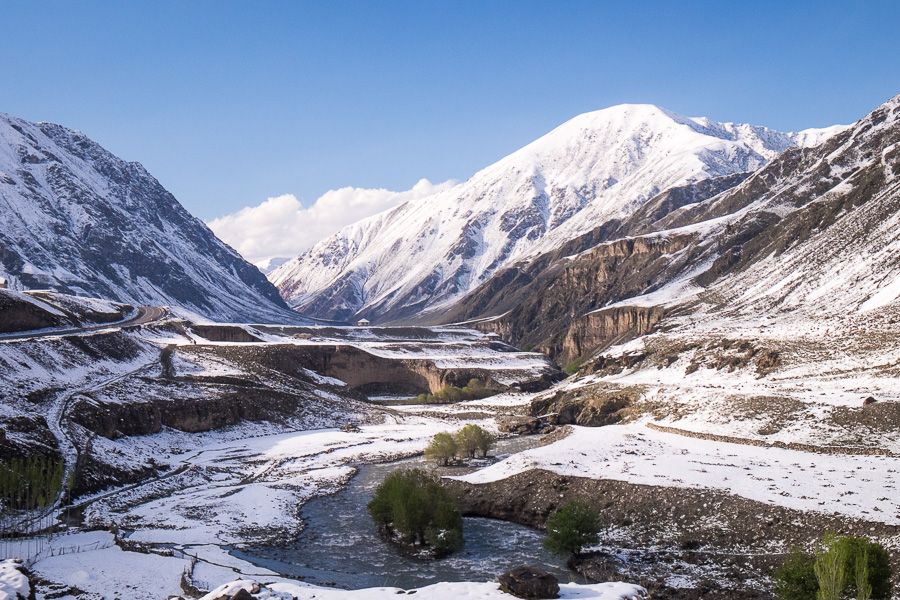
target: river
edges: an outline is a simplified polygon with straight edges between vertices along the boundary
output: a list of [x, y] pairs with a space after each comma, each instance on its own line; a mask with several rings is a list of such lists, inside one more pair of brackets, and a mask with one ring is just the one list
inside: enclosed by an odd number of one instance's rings
[[[300, 513], [307, 526], [294, 543], [284, 546], [263, 546], [232, 552], [237, 556], [260, 566], [319, 585], [330, 585], [350, 589], [390, 586], [408, 589], [442, 581], [492, 581], [503, 572], [520, 565], [537, 565], [554, 574], [563, 582], [581, 580], [565, 567], [565, 559], [552, 556], [542, 547], [543, 533], [525, 526], [492, 519], [469, 517], [464, 519], [464, 548], [442, 560], [424, 561], [403, 556], [397, 548], [380, 537], [366, 509], [376, 487], [389, 472], [401, 466], [423, 466], [420, 457], [385, 464], [362, 465], [347, 487], [337, 494], [316, 498], [306, 503]], [[536, 445], [537, 436], [500, 441], [496, 450], [498, 454], [516, 452]]]

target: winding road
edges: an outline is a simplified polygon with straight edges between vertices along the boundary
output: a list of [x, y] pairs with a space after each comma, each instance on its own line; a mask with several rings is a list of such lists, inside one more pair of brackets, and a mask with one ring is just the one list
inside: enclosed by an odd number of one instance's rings
[[53, 337], [79, 334], [99, 330], [122, 327], [146, 325], [162, 320], [168, 316], [168, 312], [165, 308], [157, 306], [146, 306], [137, 308], [133, 314], [120, 321], [65, 329], [47, 329], [34, 331], [5, 334], [0, 335], [0, 341], [7, 341], [31, 339], [46, 337]]
[[[73, 399], [80, 395], [91, 391], [95, 391], [156, 364], [155, 360], [127, 372], [114, 375], [80, 388], [63, 392], [54, 399], [49, 408], [46, 418], [49, 429], [56, 438], [65, 462], [65, 480], [67, 481], [77, 459], [77, 448], [71, 440], [64, 419]], [[105, 329], [148, 325], [162, 320], [169, 316], [166, 308], [155, 306], [145, 306], [136, 308], [131, 315], [119, 321], [75, 328], [44, 330], [7, 334], [0, 336], [0, 341], [10, 341], [76, 335]], [[38, 515], [30, 517], [16, 526], [29, 526], [32, 521], [37, 522], [49, 514], [59, 511], [67, 491], [64, 487], [59, 492], [54, 502]], [[165, 475], [171, 476], [176, 472]]]

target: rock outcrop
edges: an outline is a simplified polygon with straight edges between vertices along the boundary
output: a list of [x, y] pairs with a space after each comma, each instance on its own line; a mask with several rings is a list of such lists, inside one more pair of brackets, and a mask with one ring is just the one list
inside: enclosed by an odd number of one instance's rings
[[473, 327], [498, 334], [509, 343], [542, 351], [562, 365], [603, 345], [650, 332], [664, 316], [664, 310], [657, 306], [618, 306], [605, 309], [608, 305], [646, 292], [667, 279], [669, 271], [679, 269], [689, 257], [683, 253], [697, 240], [694, 235], [670, 235], [625, 239], [603, 244], [574, 257], [561, 257], [542, 261], [542, 265], [529, 281], [516, 280], [509, 283], [516, 301], [513, 307], [500, 317], [472, 322]]
[[567, 331], [558, 356], [561, 362], [567, 362], [577, 357], [584, 357], [594, 350], [606, 345], [623, 342], [652, 332], [666, 314], [662, 307], [622, 306], [594, 311], [574, 320]]
[[555, 576], [536, 566], [519, 566], [497, 578], [502, 590], [519, 598], [531, 600], [559, 598], [559, 585], [558, 580]]

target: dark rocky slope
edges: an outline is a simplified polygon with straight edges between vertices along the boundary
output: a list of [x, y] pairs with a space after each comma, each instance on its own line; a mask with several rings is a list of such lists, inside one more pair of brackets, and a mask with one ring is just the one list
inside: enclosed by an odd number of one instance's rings
[[189, 214], [140, 164], [121, 160], [79, 132], [51, 123], [32, 123], [0, 113], [0, 273], [16, 289], [52, 289], [75, 295], [105, 298], [135, 305], [177, 305], [212, 319], [251, 321], [297, 321], [266, 277], [213, 235], [204, 223]]

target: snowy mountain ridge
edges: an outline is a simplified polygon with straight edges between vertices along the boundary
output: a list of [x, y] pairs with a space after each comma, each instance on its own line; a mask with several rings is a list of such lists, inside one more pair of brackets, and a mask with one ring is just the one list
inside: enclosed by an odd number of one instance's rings
[[172, 305], [213, 320], [296, 320], [261, 273], [213, 235], [203, 223], [189, 214], [140, 164], [119, 159], [81, 133], [52, 123], [32, 123], [0, 112], [0, 274], [16, 289], [49, 288], [76, 295], [100, 297], [132, 304]]
[[797, 144], [812, 145], [842, 128], [786, 134], [761, 127], [688, 118], [652, 105], [623, 105], [580, 115], [451, 189], [397, 207], [343, 229], [268, 275], [291, 305], [305, 315], [344, 320], [359, 315], [379, 322], [405, 318], [445, 307], [511, 263], [545, 252], [610, 220], [625, 218], [663, 190], [706, 179], [756, 170], [784, 150]]

